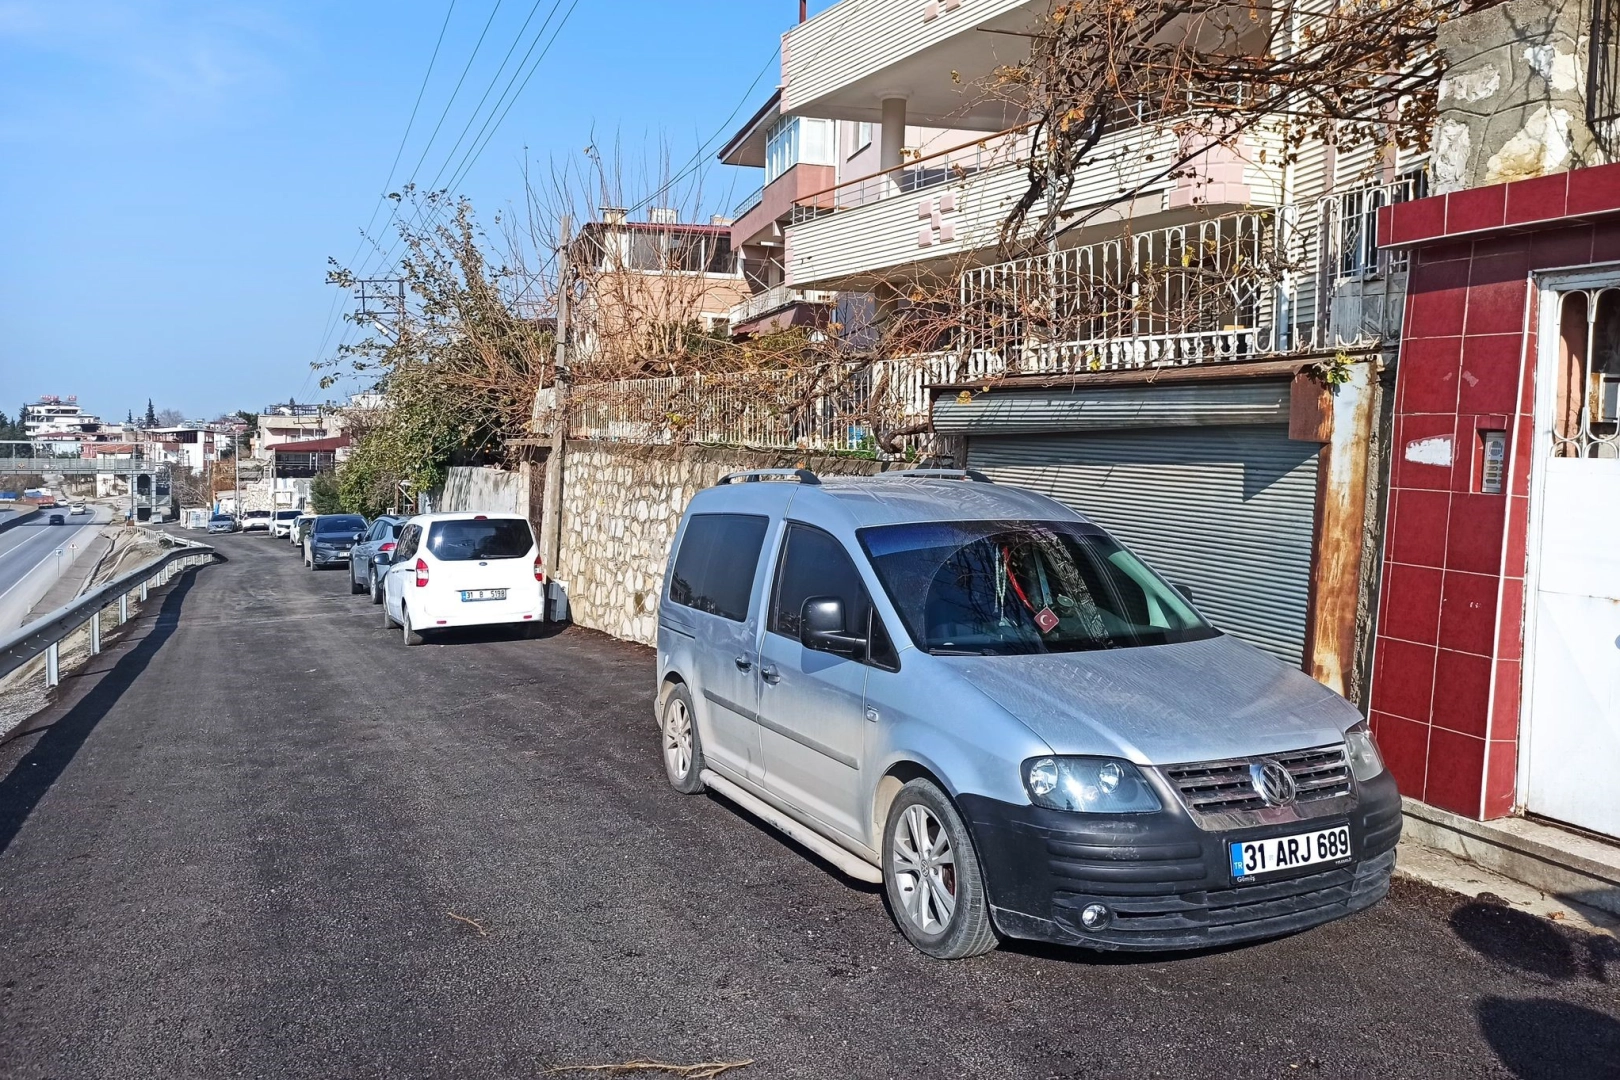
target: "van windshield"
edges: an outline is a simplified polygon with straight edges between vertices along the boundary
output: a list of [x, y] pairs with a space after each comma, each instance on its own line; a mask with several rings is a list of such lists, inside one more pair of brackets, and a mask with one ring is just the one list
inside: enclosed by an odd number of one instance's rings
[[447, 561], [487, 560], [525, 557], [534, 544], [528, 521], [518, 518], [489, 518], [442, 521], [433, 524], [427, 542], [428, 549], [436, 558]]
[[917, 523], [861, 529], [856, 534], [918, 648], [942, 655], [998, 655], [1080, 651], [1145, 646], [1209, 638], [1218, 635], [1170, 585], [1100, 529], [1080, 522], [974, 521]]

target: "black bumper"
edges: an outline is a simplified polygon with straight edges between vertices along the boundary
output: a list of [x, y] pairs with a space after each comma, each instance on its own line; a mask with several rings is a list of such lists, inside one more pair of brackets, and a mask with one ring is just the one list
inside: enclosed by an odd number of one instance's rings
[[[1354, 805], [1345, 814], [1229, 831], [1203, 831], [1173, 798], [1160, 793], [1166, 809], [1156, 814], [1084, 816], [966, 795], [957, 802], [973, 833], [987, 881], [996, 927], [1008, 936], [1107, 950], [1180, 950], [1204, 948], [1278, 936], [1315, 926], [1369, 907], [1387, 893], [1401, 827], [1401, 803], [1389, 772], [1358, 786]], [[1303, 868], [1295, 875], [1245, 884], [1233, 884], [1227, 843], [1327, 828], [1341, 823], [1349, 826], [1352, 859], [1323, 869]], [[1105, 928], [1085, 930], [1079, 913], [1093, 902], [1105, 905], [1112, 914]]]

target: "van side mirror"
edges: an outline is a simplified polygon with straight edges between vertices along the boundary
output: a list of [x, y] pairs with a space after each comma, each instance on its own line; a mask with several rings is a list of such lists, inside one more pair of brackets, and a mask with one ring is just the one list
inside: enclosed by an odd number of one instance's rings
[[362, 542], [365, 538], [365, 532], [356, 532], [353, 536], [353, 542], [357, 543]]
[[1189, 603], [1194, 603], [1193, 592], [1191, 587], [1182, 583], [1176, 582], [1170, 582], [1171, 586]]
[[808, 598], [801, 609], [800, 630], [800, 642], [805, 648], [845, 656], [855, 656], [863, 653], [867, 645], [866, 637], [845, 633], [845, 613], [842, 601], [839, 597], [824, 596]]

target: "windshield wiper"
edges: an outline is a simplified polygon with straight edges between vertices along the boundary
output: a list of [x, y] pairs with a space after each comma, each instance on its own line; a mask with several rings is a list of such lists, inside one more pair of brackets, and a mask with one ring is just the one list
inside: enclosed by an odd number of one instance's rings
[[997, 655], [993, 650], [985, 649], [961, 649], [941, 647], [931, 647], [927, 650], [930, 655], [941, 656], [982, 656]]

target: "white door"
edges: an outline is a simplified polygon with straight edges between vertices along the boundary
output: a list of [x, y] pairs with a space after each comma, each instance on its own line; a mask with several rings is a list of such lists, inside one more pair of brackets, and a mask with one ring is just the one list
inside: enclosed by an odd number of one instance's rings
[[1620, 837], [1620, 459], [1555, 458], [1547, 461], [1542, 500], [1542, 536], [1539, 580], [1534, 599], [1533, 679], [1527, 748], [1529, 759], [1527, 810], [1598, 832]]
[[1538, 431], [1537, 544], [1534, 590], [1529, 598], [1530, 634], [1524, 806], [1529, 811], [1601, 833], [1620, 837], [1620, 415], [1612, 388], [1620, 384], [1620, 289], [1598, 287], [1553, 294], [1542, 328], [1546, 350], [1539, 369]]

